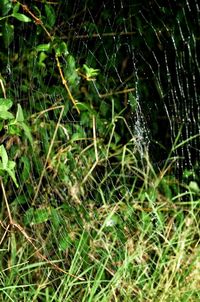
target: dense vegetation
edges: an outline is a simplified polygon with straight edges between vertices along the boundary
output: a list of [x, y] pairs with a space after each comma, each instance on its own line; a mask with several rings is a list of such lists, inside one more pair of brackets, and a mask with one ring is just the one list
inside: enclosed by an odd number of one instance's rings
[[[165, 67], [157, 71], [153, 57], [149, 57], [150, 64], [145, 63], [150, 51], [161, 61], [164, 47], [170, 48], [169, 31], [175, 35], [176, 53], [171, 53], [172, 63], [176, 56], [182, 61], [180, 32], [176, 32], [174, 21], [178, 17], [178, 25], [187, 14], [181, 14], [181, 3], [177, 4], [172, 14], [169, 3], [152, 12], [149, 22], [151, 26], [145, 27], [141, 20], [146, 19], [152, 8], [147, 0], [144, 18], [139, 18], [137, 13], [141, 5], [137, 0], [134, 6], [124, 6], [112, 20], [113, 8], [89, 1], [70, 3], [66, 1], [21, 1], [2, 0], [0, 8], [0, 172], [1, 194], [0, 221], [0, 301], [86, 301], [196, 301], [200, 300], [199, 257], [199, 212], [200, 196], [197, 154], [198, 125], [180, 125], [175, 120], [175, 136], [169, 141], [171, 121], [167, 122], [163, 107], [173, 93], [169, 90]], [[189, 152], [188, 140], [193, 151], [188, 165], [176, 156]], [[185, 75], [193, 70], [195, 76], [199, 71], [190, 59], [185, 68]], [[198, 103], [192, 103], [191, 121], [198, 120]], [[194, 17], [187, 26], [196, 36], [196, 25]], [[138, 63], [128, 48], [144, 60]], [[159, 32], [161, 44], [155, 39], [155, 32]], [[185, 114], [185, 109], [178, 105], [181, 115]], [[106, 20], [111, 20], [116, 33], [111, 32], [111, 23]], [[190, 50], [196, 52], [191, 41]], [[186, 137], [187, 129], [192, 136]], [[171, 115], [177, 114], [172, 108]], [[196, 93], [195, 89], [186, 93]], [[121, 9], [116, 6], [114, 12]], [[129, 39], [134, 34], [135, 39]]]

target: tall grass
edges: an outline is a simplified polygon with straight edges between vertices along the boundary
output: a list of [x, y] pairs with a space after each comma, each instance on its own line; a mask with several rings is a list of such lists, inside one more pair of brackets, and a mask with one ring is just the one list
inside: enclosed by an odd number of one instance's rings
[[[28, 217], [26, 206], [19, 207], [7, 197], [12, 214], [20, 223], [22, 230], [11, 227], [6, 230], [5, 207], [1, 212], [1, 236], [2, 240], [0, 254], [1, 269], [0, 276], [0, 289], [1, 301], [44, 301], [48, 302], [79, 301], [92, 302], [97, 301], [200, 301], [200, 286], [199, 209], [200, 199], [198, 190], [194, 191], [189, 183], [182, 184], [170, 173], [171, 165], [166, 163], [160, 172], [155, 171], [147, 152], [140, 159], [133, 139], [111, 151], [112, 136], [103, 150], [98, 143], [93, 143], [94, 153], [94, 160], [91, 160], [90, 148], [83, 145], [78, 157], [76, 148], [72, 149], [72, 154], [79, 164], [81, 169], [75, 171], [76, 181], [64, 191], [63, 185], [56, 185], [56, 181], [50, 174], [44, 177], [48, 180], [47, 187], [43, 194], [43, 204], [37, 209], [44, 210], [35, 216]], [[55, 193], [50, 198], [46, 191], [48, 187]], [[47, 210], [48, 214], [46, 219], [36, 216], [42, 213], [46, 215]], [[80, 162], [86, 163], [83, 170]]]

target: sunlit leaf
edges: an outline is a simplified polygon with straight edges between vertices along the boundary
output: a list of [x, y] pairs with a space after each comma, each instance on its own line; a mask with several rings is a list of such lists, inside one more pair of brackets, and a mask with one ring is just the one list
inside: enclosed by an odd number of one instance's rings
[[18, 107], [16, 117], [16, 122], [23, 122], [24, 120], [23, 112], [20, 104], [18, 104]]
[[0, 111], [5, 111], [11, 108], [13, 104], [12, 100], [10, 99], [8, 99], [0, 98]]
[[199, 193], [200, 191], [200, 189], [198, 183], [195, 181], [190, 181], [189, 186], [190, 190], [194, 192], [195, 193]]
[[13, 117], [15, 116], [11, 113], [7, 111], [0, 111], [0, 119], [6, 120], [11, 119], [15, 118]]
[[25, 23], [30, 22], [31, 22], [31, 19], [25, 15], [20, 13], [17, 13], [13, 12], [12, 16], [18, 20], [22, 22], [27, 22]]
[[43, 51], [44, 52], [49, 50], [50, 48], [50, 43], [46, 43], [48, 44], [38, 44], [40, 45], [36, 46], [36, 50], [39, 51]]
[[3, 169], [6, 169], [8, 164], [8, 156], [5, 148], [4, 145], [1, 145], [0, 148], [0, 156], [2, 160], [2, 163]]

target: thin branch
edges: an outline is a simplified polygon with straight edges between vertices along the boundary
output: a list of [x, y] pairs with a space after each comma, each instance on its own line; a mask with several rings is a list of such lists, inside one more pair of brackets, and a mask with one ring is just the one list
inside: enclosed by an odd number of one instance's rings
[[2, 79], [0, 79], [0, 84], [3, 94], [3, 95], [6, 100], [6, 93], [4, 85]]
[[62, 83], [67, 91], [70, 99], [75, 107], [78, 113], [80, 114], [80, 111], [77, 106], [75, 99], [74, 99], [68, 86], [67, 83], [66, 79], [64, 77], [63, 72], [61, 68], [60, 62], [58, 57], [56, 54], [55, 58], [56, 58], [57, 65], [61, 79], [62, 79]]
[[130, 89], [125, 89], [121, 91], [113, 91], [103, 94], [99, 94], [99, 97], [102, 98], [103, 98], [114, 95], [123, 94], [129, 93], [135, 91], [135, 88], [128, 88]]

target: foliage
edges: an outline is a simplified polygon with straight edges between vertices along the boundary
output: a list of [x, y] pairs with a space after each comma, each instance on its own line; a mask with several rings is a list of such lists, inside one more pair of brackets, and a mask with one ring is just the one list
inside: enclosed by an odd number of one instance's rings
[[[174, 160], [170, 153], [160, 171], [150, 161], [147, 145], [130, 124], [129, 109], [136, 117], [139, 111], [135, 90], [127, 85], [123, 90], [114, 88], [112, 69], [121, 63], [121, 57], [109, 61], [110, 76], [106, 78], [102, 69], [89, 53], [81, 58], [76, 55], [77, 46], [61, 35], [66, 28], [66, 18], [70, 18], [72, 4], [66, 7], [66, 3], [41, 1], [24, 4], [18, 1], [3, 0], [0, 9], [0, 42], [3, 46], [0, 50], [1, 65], [0, 132], [0, 172], [2, 192], [1, 229], [1, 287], [2, 301], [12, 300], [21, 301], [152, 301], [156, 299], [163, 301], [198, 299], [199, 295], [197, 288], [199, 280], [196, 271], [199, 269], [197, 239], [199, 232], [197, 220], [200, 191], [198, 184], [198, 175], [194, 175], [194, 171], [185, 170], [183, 175], [184, 183], [180, 183], [170, 171]], [[85, 19], [85, 29], [90, 37], [101, 29]], [[150, 29], [146, 31], [136, 17], [137, 32], [144, 31], [149, 43], [153, 43]], [[101, 17], [99, 21], [105, 21], [110, 13], [108, 8]], [[100, 47], [96, 55], [103, 61], [105, 55]], [[107, 50], [113, 46], [109, 39], [103, 50]], [[140, 93], [145, 95], [145, 86], [140, 82]], [[184, 145], [184, 141], [180, 143], [177, 138], [174, 149]], [[119, 15], [115, 21], [122, 29], [122, 21]], [[91, 8], [96, 9], [91, 1], [86, 1]], [[140, 39], [134, 42], [140, 46], [144, 44]]]

